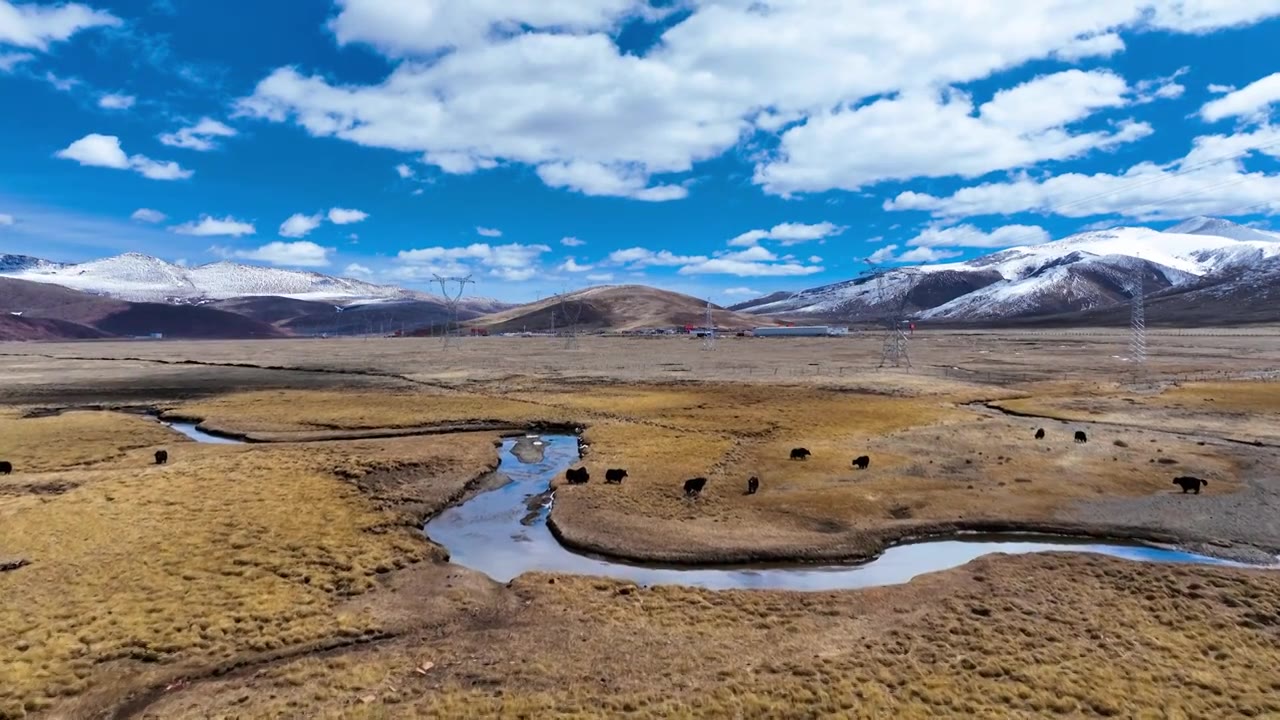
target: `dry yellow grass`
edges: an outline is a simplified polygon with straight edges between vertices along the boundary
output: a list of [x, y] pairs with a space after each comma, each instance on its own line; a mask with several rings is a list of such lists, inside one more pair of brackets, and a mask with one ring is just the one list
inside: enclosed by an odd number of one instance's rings
[[140, 416], [99, 412], [68, 412], [58, 416], [23, 419], [18, 411], [0, 410], [0, 459], [12, 462], [17, 473], [38, 472], [73, 467], [117, 458], [134, 449], [167, 443], [187, 442], [183, 438], [157, 423]]
[[1012, 411], [1070, 421], [1102, 423], [1245, 440], [1271, 442], [1280, 441], [1280, 383], [1244, 382], [1193, 383], [1171, 386], [1154, 393], [1140, 393], [1117, 391], [1087, 392], [1037, 393], [1032, 396], [1000, 401], [994, 404]]
[[[132, 451], [108, 464], [38, 474], [42, 483], [70, 485], [68, 491], [8, 507], [0, 524], [0, 550], [31, 560], [31, 565], [0, 577], [0, 717], [18, 717], [134, 671], [132, 662], [201, 666], [225, 662], [243, 653], [271, 651], [328, 638], [357, 637], [380, 628], [377, 616], [339, 611], [349, 597], [372, 590], [377, 576], [426, 558], [429, 550], [413, 527], [398, 527], [394, 515], [377, 509], [354, 485], [333, 475], [359, 476], [369, 471], [420, 464], [424, 497], [438, 507], [492, 461], [494, 454], [491, 435], [283, 446], [216, 446], [187, 443], [171, 448], [170, 465], [153, 466], [148, 448]], [[132, 427], [133, 418], [105, 416], [104, 422]], [[49, 419], [49, 423], [81, 421], [70, 417]]]
[[[427, 625], [419, 645], [398, 641], [355, 659], [309, 659], [269, 670], [257, 689], [180, 694], [151, 711], [156, 718], [189, 715], [342, 717], [508, 715], [771, 716], [798, 706], [854, 715], [1143, 713], [1165, 692], [1194, 715], [1223, 716], [1224, 696], [1267, 712], [1258, 675], [1215, 681], [1188, 673], [1183, 686], [1170, 686], [1175, 657], [1194, 657], [1216, 632], [1225, 645], [1209, 654], [1225, 673], [1277, 659], [1258, 640], [1274, 581], [1217, 571], [1214, 595], [1190, 586], [1199, 569], [1141, 569], [1108, 561], [1020, 560], [1008, 579], [993, 569], [967, 571], [897, 589], [807, 596], [662, 589], [619, 595], [614, 584], [538, 577], [519, 578], [512, 594], [462, 571], [439, 587], [397, 587], [398, 570], [433, 556], [412, 522], [444, 503], [493, 460], [492, 434], [274, 445], [214, 446], [190, 443], [144, 419], [122, 415], [74, 413], [40, 420], [0, 419], [0, 427], [21, 429], [33, 471], [0, 479], [0, 554], [29, 557], [33, 564], [0, 579], [0, 717], [73, 707], [85, 690], [134, 689], [164, 675], [137, 676], [140, 667], [200, 673], [235, 658], [386, 630], [390, 601], [397, 622]], [[1043, 444], [1030, 440], [1036, 422], [988, 416], [955, 405], [973, 398], [963, 393], [884, 395], [823, 388], [750, 385], [579, 385], [525, 379], [496, 390], [242, 392], [172, 407], [224, 430], [264, 432], [406, 428], [476, 420], [583, 423], [591, 449], [584, 463], [598, 479], [609, 466], [629, 468], [626, 484], [563, 487], [552, 515], [560, 532], [582, 546], [627, 556], [699, 561], [752, 553], [789, 558], [849, 557], [874, 552], [891, 533], [964, 519], [1051, 520], [1080, 500], [1168, 494], [1170, 473], [1186, 471], [1214, 478], [1214, 494], [1236, 489], [1237, 463], [1221, 448], [1122, 427], [1076, 446], [1060, 427]], [[1161, 637], [1152, 645], [1130, 640], [1122, 646], [1146, 663], [1089, 686], [1086, 672], [1099, 662], [1121, 663], [1101, 637]], [[697, 474], [711, 479], [702, 499], [683, 500], [680, 482]], [[409, 663], [436, 661], [441, 671], [422, 680]], [[169, 446], [171, 465], [151, 466], [151, 449]], [[1185, 625], [1171, 625], [1177, 601], [1194, 608]], [[1027, 639], [1047, 631], [1053, 651], [1037, 652]], [[854, 471], [849, 460], [865, 452], [874, 459], [870, 471]], [[742, 494], [749, 474], [763, 478], [761, 494]], [[796, 445], [815, 452], [807, 463], [787, 459]], [[444, 617], [440, 597], [466, 613]], [[1033, 661], [1010, 665], [1010, 650]]]
[[149, 718], [248, 717], [384, 718], [389, 717], [690, 717], [1235, 717], [1280, 715], [1280, 677], [1270, 671], [1280, 660], [1274, 618], [1280, 611], [1280, 579], [1275, 574], [1153, 565], [1078, 555], [987, 557], [960, 569], [918, 579], [907, 585], [844, 593], [711, 592], [677, 587], [642, 588], [584, 578], [525, 576], [512, 583], [519, 609], [446, 633], [407, 640], [345, 657], [303, 659], [248, 676], [212, 682], [172, 696], [149, 709]]
[[424, 391], [415, 392], [263, 391], [233, 394], [180, 405], [174, 409], [178, 414], [201, 418], [208, 427], [243, 432], [286, 432], [340, 429], [345, 430], [416, 427], [449, 422], [492, 420], [527, 422], [557, 419], [548, 415], [546, 408], [527, 403], [479, 395]]
[[[525, 380], [500, 397], [462, 390], [390, 393], [276, 392], [238, 394], [178, 407], [177, 412], [203, 417], [210, 425], [241, 431], [397, 427], [483, 419], [521, 424], [535, 421], [572, 422], [590, 426], [584, 439], [593, 447], [583, 464], [598, 477], [609, 467], [627, 467], [630, 477], [623, 486], [590, 485], [563, 489], [551, 517], [560, 537], [576, 547], [630, 558], [663, 561], [774, 559], [847, 559], [877, 552], [887, 540], [916, 528], [960, 521], [997, 520], [1034, 523], [1052, 520], [1080, 500], [1166, 493], [1175, 469], [1212, 478], [1215, 493], [1235, 490], [1235, 462], [1192, 442], [1165, 437], [1155, 447], [1117, 430], [1081, 447], [1057, 429], [1045, 443], [1032, 442], [1032, 421], [987, 416], [962, 407], [968, 395], [894, 396], [801, 386], [562, 384]], [[697, 503], [686, 502], [679, 488], [686, 478], [708, 476], [709, 486]], [[873, 457], [871, 471], [854, 471], [850, 460], [865, 453]], [[788, 460], [792, 447], [807, 447], [814, 455], [805, 463]], [[762, 478], [762, 493], [744, 496], [747, 477]], [[1116, 448], [1110, 441], [1130, 436], [1132, 447]]]

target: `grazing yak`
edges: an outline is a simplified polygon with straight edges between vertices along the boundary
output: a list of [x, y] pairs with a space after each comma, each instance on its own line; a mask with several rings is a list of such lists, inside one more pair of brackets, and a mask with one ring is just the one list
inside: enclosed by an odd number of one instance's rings
[[571, 484], [584, 484], [588, 483], [590, 476], [586, 468], [584, 467], [575, 469], [571, 468], [566, 471], [566, 479]]
[[621, 484], [628, 475], [627, 471], [624, 469], [607, 469], [605, 477], [606, 484]]
[[807, 460], [812, 453], [807, 448], [793, 448], [790, 453], [790, 460]]
[[852, 465], [860, 470], [864, 470], [868, 469], [870, 462], [869, 456], [865, 455], [855, 458], [852, 463]]
[[155, 459], [155, 464], [160, 465], [166, 464], [168, 459], [168, 454], [166, 450], [157, 450], [154, 455]]
[[703, 477], [690, 479], [685, 481], [683, 488], [686, 497], [695, 497], [700, 495], [706, 484], [707, 479]]
[[1087, 442], [1087, 434], [1083, 431], [1076, 431], [1074, 435], [1074, 442], [1082, 444]]
[[13, 469], [11, 462], [7, 461], [0, 461], [0, 474], [7, 475], [11, 474]]
[[747, 490], [746, 494], [750, 495], [758, 493], [760, 482], [758, 477], [752, 477], [748, 479], [747, 486]]
[[1036, 440], [1043, 440], [1045, 437], [1045, 431], [1042, 427], [1036, 431], [1035, 436], [1034, 436]]
[[1171, 483], [1180, 486], [1183, 494], [1191, 491], [1196, 494], [1200, 494], [1201, 485], [1207, 486], [1209, 481], [1191, 476], [1182, 476], [1174, 479]]

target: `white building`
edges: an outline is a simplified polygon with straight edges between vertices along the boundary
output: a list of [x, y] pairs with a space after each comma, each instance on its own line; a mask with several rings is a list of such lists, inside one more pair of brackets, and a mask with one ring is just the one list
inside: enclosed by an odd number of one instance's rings
[[757, 337], [826, 337], [847, 335], [848, 327], [842, 327], [821, 325], [817, 326], [769, 327], [761, 327], [753, 330], [753, 335]]

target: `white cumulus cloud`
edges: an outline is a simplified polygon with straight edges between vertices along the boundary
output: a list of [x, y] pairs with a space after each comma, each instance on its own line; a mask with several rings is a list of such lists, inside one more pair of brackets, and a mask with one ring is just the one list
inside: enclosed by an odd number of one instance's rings
[[917, 247], [900, 255], [895, 259], [899, 262], [912, 263], [930, 263], [957, 257], [963, 254], [959, 251], [941, 249], [930, 247]]
[[446, 247], [439, 246], [401, 251], [397, 254], [397, 261], [406, 267], [399, 268], [392, 274], [405, 279], [420, 279], [429, 278], [433, 272], [445, 275], [470, 275], [478, 267], [494, 278], [515, 282], [521, 282], [532, 278], [538, 274], [541, 256], [552, 250], [549, 246], [540, 244], [528, 245], [513, 243], [502, 245], [492, 245], [485, 243], [474, 243], [466, 246]]
[[163, 213], [153, 209], [145, 208], [139, 208], [132, 213], [130, 217], [135, 221], [155, 224], [160, 223], [166, 220], [167, 216]]
[[132, 170], [150, 179], [163, 180], [174, 180], [190, 178], [194, 172], [180, 167], [176, 162], [157, 161], [142, 155], [128, 156], [123, 150], [118, 137], [93, 133], [82, 138], [56, 153], [56, 157], [75, 161], [84, 166]]
[[165, 145], [205, 152], [218, 148], [217, 139], [235, 137], [238, 133], [235, 129], [219, 121], [206, 117], [192, 126], [182, 128], [175, 132], [161, 134], [158, 139]]
[[670, 267], [703, 262], [708, 259], [704, 256], [682, 256], [676, 255], [667, 250], [655, 251], [646, 248], [635, 247], [614, 251], [608, 256], [608, 260], [615, 264], [623, 264], [635, 269], [651, 266]]
[[824, 267], [813, 265], [806, 265], [789, 258], [780, 258], [762, 246], [753, 246], [741, 251], [722, 253], [710, 259], [705, 259], [682, 266], [677, 272], [681, 275], [726, 274], [742, 277], [771, 277], [812, 275], [823, 271]]
[[[1150, 125], [1124, 119], [1110, 129], [1075, 133], [1067, 127], [1103, 108], [1122, 107], [1132, 101], [1126, 80], [1111, 72], [1070, 70], [1040, 77], [999, 93], [978, 108], [970, 96], [957, 90], [909, 92], [851, 110], [840, 109], [810, 118], [808, 122], [783, 133], [777, 155], [757, 165], [754, 179], [768, 192], [785, 195], [839, 188], [851, 191], [886, 180], [907, 180], [920, 177], [977, 177], [995, 171], [1031, 166], [1047, 160], [1065, 160], [1142, 139], [1152, 133]], [[854, 146], [859, 152], [843, 151]]]
[[308, 215], [301, 213], [295, 213], [285, 220], [281, 225], [278, 232], [282, 237], [295, 238], [302, 238], [320, 226], [323, 220], [322, 214]]
[[951, 227], [929, 227], [907, 242], [910, 247], [949, 248], [959, 247], [968, 248], [1003, 248], [1019, 245], [1031, 245], [1051, 241], [1051, 235], [1042, 226], [1010, 225], [999, 227], [989, 232], [984, 231], [970, 224], [963, 224]]
[[614, 279], [614, 274], [610, 273], [596, 273], [585, 275], [586, 279], [593, 282], [604, 283], [612, 282]]
[[11, 72], [19, 65], [34, 59], [34, 55], [30, 53], [0, 53], [0, 72], [6, 73]]
[[229, 216], [222, 218], [218, 218], [207, 215], [201, 215], [198, 221], [192, 221], [171, 227], [170, 230], [179, 234], [198, 236], [226, 236], [237, 237], [256, 234], [256, 229], [252, 223], [244, 222]]
[[373, 272], [371, 269], [363, 265], [356, 263], [350, 263], [344, 270], [344, 274], [350, 276], [356, 276], [366, 278], [372, 276]]
[[114, 93], [108, 93], [99, 97], [98, 104], [100, 108], [115, 110], [126, 110], [134, 106], [136, 99], [134, 96]]
[[232, 254], [236, 257], [264, 262], [274, 265], [304, 267], [323, 267], [329, 265], [329, 253], [333, 252], [333, 248], [326, 248], [309, 241], [286, 242], [274, 241], [253, 250], [236, 251]]
[[569, 247], [579, 247], [584, 246], [586, 242], [575, 237], [569, 236], [563, 238], [559, 241], [562, 246]]
[[763, 294], [758, 291], [748, 287], [732, 287], [724, 290], [723, 294], [730, 296], [758, 297]]
[[[632, 0], [550, 0], [516, 3], [505, 0], [423, 0], [410, 4], [388, 0], [341, 0], [329, 26], [338, 44], [366, 44], [390, 59], [391, 71], [373, 84], [341, 83], [287, 66], [273, 70], [238, 105], [238, 113], [271, 122], [294, 122], [312, 135], [413, 154], [449, 173], [470, 173], [511, 163], [535, 168], [545, 184], [587, 194], [656, 201], [683, 198], [689, 190], [682, 182], [665, 178], [753, 141], [758, 133], [783, 134], [784, 144], [755, 177], [773, 192], [828, 190], [895, 178], [897, 159], [933, 177], [1024, 167], [1033, 162], [1077, 157], [1135, 140], [1150, 128], [1118, 119], [1113, 127], [1085, 132], [1048, 124], [1035, 131], [1001, 126], [949, 92], [945, 101], [921, 89], [958, 87], [1041, 60], [1106, 56], [1123, 48], [1122, 32], [1205, 33], [1280, 16], [1275, 0], [1219, 2], [1176, 0], [991, 0], [975, 3], [910, 0], [881, 4], [858, 0], [692, 0], [686, 4]], [[634, 15], [653, 16], [656, 6], [683, 10], [645, 50], [622, 49], [610, 34]], [[1092, 88], [1069, 85], [1046, 95], [1045, 113], [1096, 97]], [[864, 102], [877, 98], [896, 105], [867, 111]], [[924, 150], [911, 154], [904, 147], [921, 137]], [[891, 123], [900, 116], [907, 127], [897, 134]]]
[[0, 226], [11, 226], [15, 224], [16, 220], [14, 216], [10, 214], [4, 213], [0, 213]]
[[847, 228], [828, 222], [815, 223], [817, 224], [789, 223], [779, 224], [768, 230], [758, 229], [745, 232], [730, 240], [728, 244], [735, 247], [747, 247], [755, 245], [761, 240], [778, 240], [782, 246], [788, 246], [812, 240], [818, 240], [842, 234]]
[[369, 218], [368, 214], [360, 210], [339, 208], [335, 207], [330, 209], [327, 216], [329, 221], [337, 225], [347, 225], [361, 222]]
[[45, 51], [51, 43], [64, 41], [83, 30], [99, 27], [117, 27], [123, 24], [121, 20], [108, 12], [95, 9], [79, 3], [72, 3], [40, 5], [33, 3], [15, 4], [6, 0], [0, 0], [0, 44]]
[[1115, 215], [1146, 221], [1183, 218], [1199, 215], [1239, 215], [1244, 209], [1256, 212], [1280, 212], [1280, 175], [1246, 170], [1245, 163], [1252, 156], [1263, 154], [1280, 160], [1280, 127], [1264, 126], [1250, 133], [1196, 137], [1192, 149], [1185, 157], [1168, 164], [1142, 162], [1121, 173], [1068, 173], [1038, 178], [1022, 175], [1006, 181], [985, 183], [961, 189], [946, 197], [907, 191], [884, 203], [886, 210], [925, 210], [940, 218], [959, 218], [983, 215], [1007, 215], [1030, 212], [1080, 218], [1101, 215]]
[[406, 164], [401, 163], [394, 168], [401, 179], [411, 179], [414, 175], [413, 170]]
[[476, 229], [476, 233], [481, 236], [491, 238], [497, 238], [502, 236], [503, 234], [500, 229], [478, 226]]
[[1280, 71], [1258, 80], [1238, 90], [1227, 90], [1227, 94], [1205, 104], [1200, 111], [1200, 116], [1209, 123], [1232, 117], [1242, 117], [1248, 119], [1265, 119], [1270, 113], [1272, 106], [1280, 102]]
[[559, 267], [559, 269], [565, 272], [577, 273], [582, 272], [588, 272], [595, 267], [591, 265], [583, 265], [576, 262], [575, 258], [569, 256]]

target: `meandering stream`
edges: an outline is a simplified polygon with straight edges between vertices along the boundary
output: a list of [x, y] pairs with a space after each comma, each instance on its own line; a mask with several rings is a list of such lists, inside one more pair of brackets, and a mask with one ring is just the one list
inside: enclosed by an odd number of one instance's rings
[[532, 463], [523, 461], [514, 453], [515, 439], [502, 443], [500, 471], [510, 482], [480, 493], [434, 518], [425, 525], [426, 535], [449, 550], [452, 561], [504, 582], [528, 571], [547, 571], [627, 579], [643, 585], [676, 584], [715, 589], [779, 589], [813, 591], [857, 588], [903, 583], [918, 575], [955, 567], [987, 554], [1068, 551], [1096, 553], [1139, 561], [1191, 563], [1233, 566], [1242, 564], [1211, 557], [1134, 543], [1098, 542], [1051, 536], [1018, 535], [970, 536], [924, 541], [891, 547], [873, 561], [855, 565], [804, 565], [732, 567], [665, 567], [630, 564], [568, 551], [552, 535], [546, 524], [550, 503], [531, 509], [528, 504], [546, 493], [550, 480], [578, 461], [576, 437], [547, 435], [537, 439], [544, 443], [541, 454], [520, 453]]
[[[1103, 542], [1044, 535], [975, 535], [921, 541], [891, 547], [875, 559], [856, 565], [661, 566], [633, 564], [569, 551], [556, 540], [546, 525], [552, 497], [547, 493], [551, 480], [578, 461], [577, 437], [565, 435], [547, 435], [505, 440], [501, 446], [499, 471], [508, 481], [479, 493], [437, 515], [423, 527], [427, 536], [449, 550], [452, 562], [481, 572], [502, 583], [531, 570], [598, 576], [634, 581], [642, 585], [674, 584], [714, 589], [770, 589], [813, 591], [861, 588], [903, 583], [919, 575], [956, 567], [987, 554], [1062, 551], [1095, 553], [1137, 561], [1187, 563], [1224, 566], [1255, 567], [1233, 561], [1137, 543]], [[200, 443], [232, 444], [241, 441], [205, 433], [195, 423], [165, 422], [168, 427]]]

